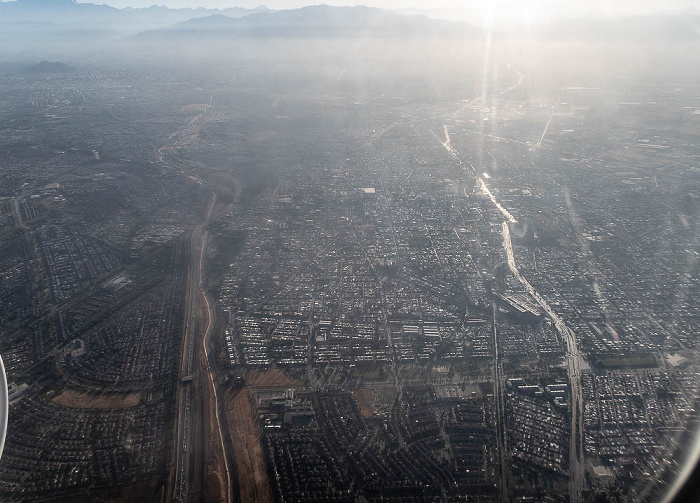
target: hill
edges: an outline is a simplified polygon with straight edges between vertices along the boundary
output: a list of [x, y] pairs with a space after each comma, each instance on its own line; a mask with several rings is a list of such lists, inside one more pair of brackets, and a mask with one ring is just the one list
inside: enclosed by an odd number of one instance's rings
[[61, 62], [51, 62], [44, 60], [24, 70], [25, 73], [36, 74], [52, 74], [71, 73], [78, 71], [73, 67]]

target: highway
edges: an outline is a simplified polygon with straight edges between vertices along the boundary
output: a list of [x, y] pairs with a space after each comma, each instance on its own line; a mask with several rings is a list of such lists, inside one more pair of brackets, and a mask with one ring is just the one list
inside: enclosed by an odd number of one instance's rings
[[[171, 500], [179, 502], [188, 501], [191, 488], [192, 474], [192, 457], [195, 457], [197, 463], [206, 463], [200, 452], [193, 452], [193, 435], [198, 433], [193, 426], [192, 408], [193, 388], [193, 379], [196, 370], [205, 370], [208, 376], [207, 383], [211, 387], [215, 402], [215, 427], [221, 447], [224, 466], [227, 500], [231, 498], [230, 490], [231, 486], [230, 474], [219, 414], [219, 396], [212, 368], [211, 357], [208, 347], [211, 336], [213, 315], [212, 311], [213, 307], [202, 285], [203, 269], [207, 235], [205, 228], [211, 220], [214, 207], [216, 203], [216, 196], [212, 195], [205, 217], [193, 230], [190, 239], [190, 263], [188, 270], [184, 336], [182, 357], [180, 367], [180, 381], [178, 393], [178, 417], [177, 422], [175, 480]], [[207, 325], [202, 337], [202, 347], [206, 369], [195, 369], [195, 356], [197, 333], [197, 308], [200, 294], [203, 299], [207, 314]], [[202, 406], [208, 408], [208, 403]]]
[[499, 352], [498, 337], [497, 308], [495, 303], [492, 304], [493, 322], [494, 354], [494, 395], [496, 404], [497, 424], [497, 448], [499, 452], [499, 460], [501, 501], [510, 501], [509, 492], [509, 486], [510, 474], [506, 464], [507, 434], [505, 419], [504, 395], [502, 387], [503, 383], [502, 371]]
[[571, 437], [570, 442], [569, 469], [570, 473], [569, 482], [569, 494], [571, 503], [578, 503], [584, 479], [584, 465], [582, 461], [583, 450], [582, 439], [582, 421], [583, 401], [581, 387], [581, 356], [578, 349], [575, 335], [527, 280], [518, 271], [513, 252], [508, 223], [503, 221], [502, 225], [503, 245], [506, 252], [508, 264], [511, 271], [525, 289], [538, 303], [553, 322], [556, 329], [565, 341], [567, 349], [566, 362], [571, 391], [572, 409]]
[[[202, 388], [206, 385], [200, 380], [198, 371], [207, 370], [207, 385], [211, 387], [215, 402], [215, 424], [210, 425], [216, 429], [221, 448], [226, 480], [224, 480], [226, 500], [230, 501], [232, 497], [231, 474], [221, 425], [219, 395], [214, 374], [215, 370], [209, 350], [213, 320], [213, 307], [202, 284], [204, 257], [207, 237], [206, 226], [211, 222], [217, 199], [216, 192], [213, 192], [204, 219], [191, 231], [189, 247], [189, 260], [185, 304], [183, 347], [180, 365], [176, 406], [178, 410], [175, 437], [175, 470], [171, 477], [166, 499], [179, 502], [188, 502], [191, 491], [203, 490], [203, 484], [192, 484], [193, 480], [206, 477], [206, 460], [203, 455], [206, 448], [201, 435], [204, 425], [202, 421], [208, 420], [210, 404], [193, 402], [195, 377]], [[201, 127], [217, 115], [211, 109], [213, 102], [213, 95], [208, 107], [190, 121], [186, 129], [180, 133], [182, 137], [172, 144], [160, 147], [155, 154], [155, 161], [165, 167], [184, 166], [199, 168], [208, 168], [200, 163], [185, 162], [175, 157], [166, 155], [195, 140]], [[207, 324], [202, 337], [202, 351], [205, 369], [195, 365], [196, 342], [197, 336], [198, 306], [206, 307]], [[240, 197], [240, 186], [234, 181], [237, 185], [234, 202]], [[230, 211], [233, 203], [217, 215]], [[203, 180], [194, 177], [201, 185]], [[203, 305], [198, 301], [202, 295]], [[196, 466], [192, 467], [193, 459]]]
[[[577, 342], [575, 335], [527, 280], [519, 272], [514, 258], [509, 228], [509, 223], [516, 222], [515, 218], [501, 205], [472, 165], [462, 159], [460, 154], [452, 147], [447, 127], [445, 127], [445, 141], [441, 140], [433, 133], [450, 155], [459, 161], [467, 176], [474, 177], [484, 194], [488, 196], [491, 201], [505, 219], [502, 223], [503, 246], [506, 253], [508, 265], [513, 275], [536, 301], [552, 321], [556, 329], [565, 342], [566, 346], [566, 362], [571, 391], [572, 409], [572, 414], [569, 461], [569, 494], [571, 503], [578, 503], [580, 499], [584, 480], [582, 413], [583, 409], [583, 401], [581, 387], [581, 355], [578, 349]], [[510, 91], [522, 83], [523, 77], [519, 72], [519, 83], [505, 91]], [[502, 479], [502, 494], [508, 490]], [[496, 364], [498, 367], [498, 359], [496, 355]], [[497, 370], [496, 377], [499, 375]]]
[[513, 215], [499, 203], [484, 181], [482, 177], [477, 177], [477, 182], [480, 187], [482, 192], [489, 197], [489, 198], [496, 207], [510, 223], [517, 223], [516, 219], [512, 216]]
[[184, 335], [182, 357], [180, 367], [180, 379], [177, 404], [178, 408], [177, 428], [175, 449], [176, 455], [175, 480], [172, 499], [179, 502], [187, 501], [190, 484], [190, 469], [192, 438], [192, 404], [193, 384], [191, 380], [182, 380], [193, 376], [194, 365], [195, 333], [197, 317], [197, 287], [199, 283], [200, 262], [203, 251], [203, 228], [206, 223], [214, 203], [213, 197], [207, 211], [207, 216], [193, 231], [190, 238], [190, 264], [188, 270]]
[[547, 133], [551, 123], [554, 113], [554, 106], [552, 106], [552, 110], [550, 114], [549, 118], [541, 135], [536, 145], [537, 147], [541, 147], [543, 141]]
[[445, 142], [441, 142], [443, 146], [452, 156], [455, 159], [461, 164], [462, 162], [460, 158], [458, 153], [451, 147], [451, 141], [447, 125], [443, 125], [445, 138]]

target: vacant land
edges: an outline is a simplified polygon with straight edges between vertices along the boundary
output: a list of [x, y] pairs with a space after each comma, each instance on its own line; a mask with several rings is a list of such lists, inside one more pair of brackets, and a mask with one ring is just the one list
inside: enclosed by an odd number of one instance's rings
[[[202, 383], [203, 389], [203, 400], [206, 410], [205, 417], [207, 418], [204, 430], [206, 446], [205, 451], [205, 465], [206, 463], [204, 498], [205, 503], [213, 502], [227, 501], [228, 484], [226, 480], [226, 471], [224, 458], [223, 447], [220, 440], [215, 408], [216, 402], [207, 381]], [[205, 360], [202, 354], [200, 359]], [[204, 366], [203, 360], [200, 365]]]
[[98, 409], [114, 409], [129, 408], [138, 405], [142, 397], [142, 392], [129, 393], [127, 394], [121, 393], [95, 394], [82, 392], [70, 389], [66, 389], [54, 398], [53, 402], [66, 407], [73, 408]]
[[226, 406], [227, 421], [230, 426], [230, 435], [235, 459], [240, 499], [241, 503], [267, 503], [273, 500], [266, 469], [265, 458], [253, 408], [249, 398], [248, 391], [244, 389], [234, 393], [226, 392], [227, 408]]
[[292, 378], [279, 369], [271, 369], [273, 370], [262, 371], [254, 370], [249, 373], [247, 377], [247, 384], [251, 387], [299, 387], [303, 384]]
[[360, 388], [353, 393], [354, 398], [364, 418], [372, 418], [374, 409], [371, 403], [375, 400], [374, 396], [376, 392], [368, 388]]
[[211, 106], [208, 104], [203, 103], [199, 104], [190, 104], [184, 105], [181, 109], [181, 111], [186, 112], [202, 112], [207, 110]]

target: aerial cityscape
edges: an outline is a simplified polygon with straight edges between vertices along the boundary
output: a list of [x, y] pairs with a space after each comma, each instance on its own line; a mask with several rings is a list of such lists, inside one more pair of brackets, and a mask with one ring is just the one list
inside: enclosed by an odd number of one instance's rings
[[700, 31], [683, 32], [674, 18], [647, 40], [635, 38], [638, 25], [626, 24], [619, 40], [550, 34], [526, 41], [444, 21], [374, 9], [319, 6], [275, 12], [263, 8], [193, 14], [163, 7], [161, 21], [138, 9], [128, 15], [136, 28], [67, 56], [59, 51], [87, 44], [52, 33], [52, 48], [0, 52], [0, 348], [9, 383], [9, 423], [0, 465], [0, 501], [315, 502], [659, 502], [686, 467], [698, 431], [700, 300], [698, 212], [700, 208]]

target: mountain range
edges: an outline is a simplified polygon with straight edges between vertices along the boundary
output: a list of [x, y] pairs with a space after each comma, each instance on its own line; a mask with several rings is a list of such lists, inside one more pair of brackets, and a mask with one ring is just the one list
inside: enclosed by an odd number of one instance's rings
[[123, 34], [134, 34], [145, 30], [163, 27], [198, 17], [204, 17], [216, 14], [234, 18], [244, 16], [252, 13], [269, 11], [265, 6], [252, 9], [237, 7], [223, 9], [181, 8], [175, 9], [156, 5], [146, 8], [115, 8], [105, 4], [79, 3], [74, 0], [18, 0], [14, 1], [0, 2], [0, 23], [7, 24], [19, 22], [25, 24], [40, 23], [49, 25], [54, 29], [68, 30], [73, 29], [92, 29], [115, 32]]
[[[171, 44], [174, 51], [183, 44], [195, 43], [202, 48], [210, 41], [236, 38], [240, 39], [329, 38], [341, 39], [351, 37], [410, 39], [483, 39], [485, 30], [466, 23], [433, 19], [423, 15], [407, 15], [394, 11], [365, 7], [334, 7], [322, 5], [273, 12], [265, 7], [250, 9], [235, 7], [224, 9], [176, 9], [154, 6], [146, 8], [118, 8], [66, 0], [17, 0], [10, 2], [0, 2], [0, 58], [18, 60], [63, 59], [85, 53], [146, 51], [151, 47], [161, 50]], [[675, 39], [700, 40], [700, 16], [680, 15], [647, 17], [643, 16], [611, 19], [561, 20], [554, 23], [531, 26], [526, 32], [496, 33], [497, 37], [552, 39], [584, 39], [623, 40], [636, 42]]]
[[399, 37], [459, 38], [480, 36], [482, 30], [466, 23], [432, 19], [422, 15], [405, 15], [387, 10], [362, 6], [348, 7], [334, 7], [326, 5], [316, 5], [298, 9], [256, 13], [234, 19], [224, 15], [213, 15], [182, 22], [169, 27], [146, 31], [138, 36], [142, 38], [169, 38], [215, 36], [240, 37], [305, 37]]

